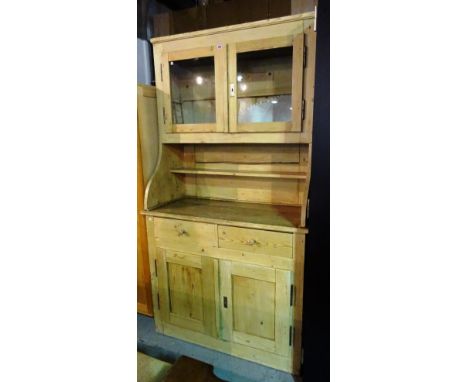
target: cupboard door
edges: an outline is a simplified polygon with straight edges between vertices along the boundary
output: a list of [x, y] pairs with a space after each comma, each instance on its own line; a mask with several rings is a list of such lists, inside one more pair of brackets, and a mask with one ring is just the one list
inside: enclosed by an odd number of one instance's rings
[[236, 343], [282, 355], [288, 355], [290, 350], [291, 310], [290, 302], [291, 272], [247, 264], [220, 260], [220, 287], [222, 327], [222, 338], [227, 341], [231, 341]]
[[223, 132], [227, 127], [227, 74], [226, 63], [227, 59], [226, 48], [224, 44], [180, 51], [173, 51], [162, 53], [161, 57], [160, 78], [163, 92], [162, 101], [162, 118], [166, 133], [204, 132]]
[[159, 279], [160, 305], [162, 320], [167, 323], [180, 327], [213, 336], [217, 336], [216, 323], [215, 283], [217, 279], [215, 275], [217, 267], [214, 259], [197, 255], [187, 254], [158, 248], [157, 256]]
[[304, 46], [304, 36], [302, 33], [297, 35], [290, 35], [261, 40], [257, 40], [230, 44], [228, 54], [229, 76], [229, 123], [231, 132], [300, 132], [302, 127], [302, 101]]

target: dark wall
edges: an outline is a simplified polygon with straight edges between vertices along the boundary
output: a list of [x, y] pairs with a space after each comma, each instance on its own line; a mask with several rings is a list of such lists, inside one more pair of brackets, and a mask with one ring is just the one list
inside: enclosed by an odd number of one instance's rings
[[311, 184], [309, 194], [309, 219], [308, 224], [309, 232], [306, 243], [304, 294], [303, 334], [304, 361], [303, 368], [303, 381], [321, 382], [330, 380], [330, 221], [330, 87], [329, 10], [329, 0], [320, 0], [318, 6], [315, 93]]

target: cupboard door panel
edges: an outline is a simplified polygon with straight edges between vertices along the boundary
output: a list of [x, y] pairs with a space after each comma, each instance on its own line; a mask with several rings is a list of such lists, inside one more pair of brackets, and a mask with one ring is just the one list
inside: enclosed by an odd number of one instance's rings
[[272, 340], [275, 338], [274, 324], [274, 315], [275, 283], [271, 282], [233, 275], [232, 277], [233, 291], [232, 293], [234, 310], [233, 315], [233, 329], [236, 331]]
[[174, 325], [213, 336], [217, 336], [216, 323], [216, 312], [215, 283], [217, 279], [214, 274], [215, 270], [214, 262], [218, 260], [197, 255], [185, 254], [167, 250], [159, 249], [159, 253], [161, 266], [160, 273], [161, 308], [163, 320]]
[[168, 262], [167, 265], [168, 270], [169, 288], [170, 307], [171, 313], [182, 317], [203, 321], [202, 290], [202, 283], [201, 268], [197, 268]]
[[290, 351], [290, 344], [291, 308], [289, 298], [289, 293], [291, 285], [291, 272], [246, 264], [220, 260], [220, 289], [222, 304], [221, 310], [222, 326], [222, 338], [225, 340], [282, 355], [288, 355]]

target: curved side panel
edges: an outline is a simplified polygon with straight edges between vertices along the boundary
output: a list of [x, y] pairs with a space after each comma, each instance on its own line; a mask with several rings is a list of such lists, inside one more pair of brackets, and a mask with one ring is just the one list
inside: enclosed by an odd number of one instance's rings
[[161, 145], [159, 152], [158, 162], [154, 173], [148, 183], [145, 191], [144, 210], [151, 210], [165, 204], [177, 199], [182, 198], [185, 192], [185, 186], [182, 178], [171, 173], [171, 169], [183, 167], [183, 146], [177, 146]]

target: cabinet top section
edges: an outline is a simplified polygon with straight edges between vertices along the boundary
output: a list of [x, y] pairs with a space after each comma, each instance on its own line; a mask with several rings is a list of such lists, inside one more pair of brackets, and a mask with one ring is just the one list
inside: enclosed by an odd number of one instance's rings
[[172, 41], [194, 37], [198, 37], [220, 33], [235, 31], [273, 25], [290, 22], [309, 19], [313, 20], [315, 17], [315, 12], [308, 12], [305, 13], [288, 16], [257, 21], [216, 28], [208, 29], [197, 31], [153, 38], [150, 40], [152, 44], [155, 44]]

